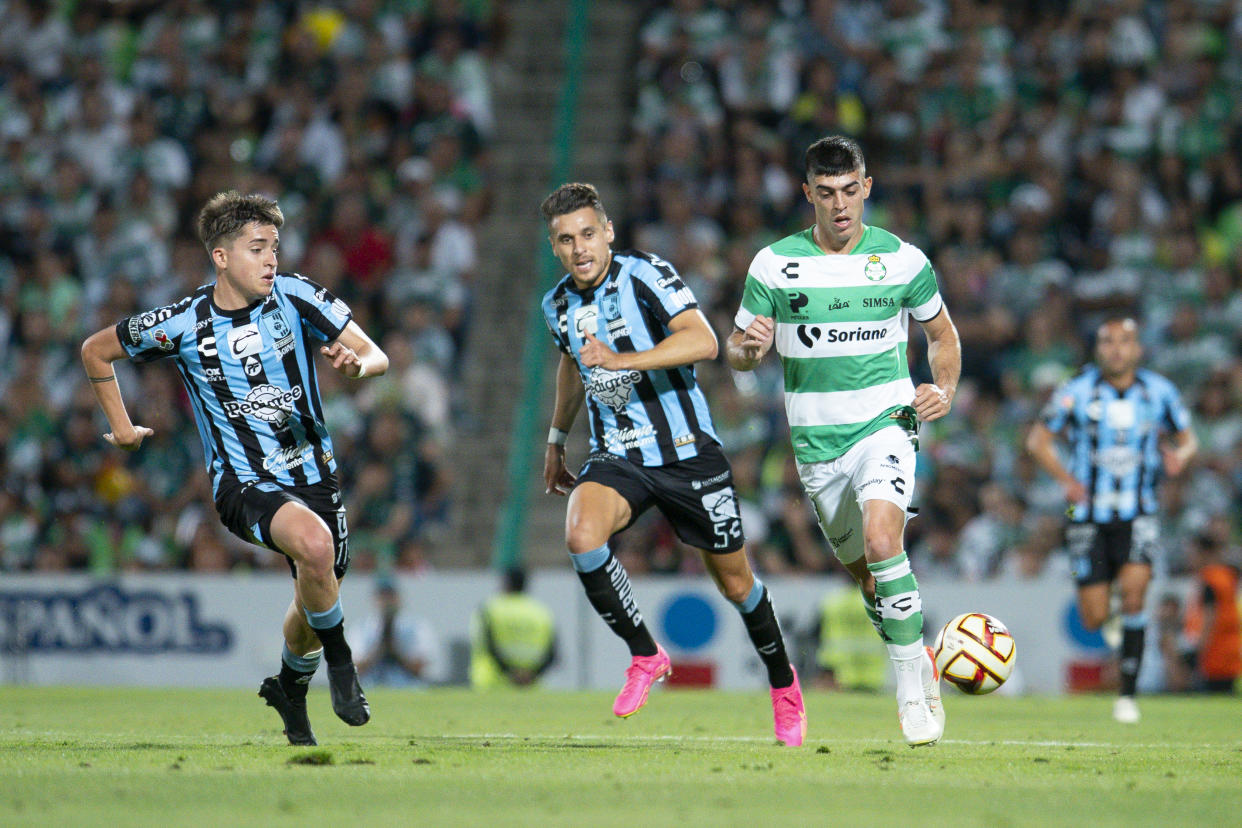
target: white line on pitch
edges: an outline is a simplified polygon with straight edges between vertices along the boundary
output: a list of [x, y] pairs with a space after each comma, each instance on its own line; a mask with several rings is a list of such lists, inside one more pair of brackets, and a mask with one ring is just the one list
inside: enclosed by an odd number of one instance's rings
[[[447, 734], [424, 737], [459, 740], [489, 739], [555, 741], [601, 741], [641, 743], [646, 742], [706, 742], [767, 743], [775, 741], [775, 737], [739, 736], [676, 735], [563, 734], [557, 735], [541, 734], [485, 733], [481, 734]], [[1154, 749], [1182, 749], [1191, 748], [1204, 749], [1223, 748], [1228, 746], [1217, 744], [1080, 742], [1053, 740], [986, 740], [942, 739], [940, 743], [974, 746], [1064, 747], [1114, 749], [1131, 748]], [[823, 739], [809, 738], [807, 744], [901, 744], [894, 739], [864, 738], [851, 739], [835, 738]]]

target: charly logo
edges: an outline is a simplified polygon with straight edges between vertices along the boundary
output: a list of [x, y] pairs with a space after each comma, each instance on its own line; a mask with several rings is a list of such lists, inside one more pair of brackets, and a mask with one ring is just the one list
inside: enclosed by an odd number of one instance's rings
[[223, 405], [226, 415], [236, 418], [246, 416], [253, 416], [268, 423], [283, 424], [293, 412], [293, 405], [303, 397], [303, 389], [299, 386], [284, 391], [268, 383], [254, 388], [249, 392], [244, 400], [235, 400], [225, 401]]
[[887, 269], [877, 254], [872, 254], [867, 257], [867, 263], [864, 268], [864, 273], [867, 279], [874, 281], [879, 281], [884, 279], [887, 274]]
[[591, 370], [585, 390], [588, 394], [602, 404], [609, 406], [615, 411], [622, 411], [629, 402], [633, 388], [642, 378], [642, 373], [636, 370], [628, 371], [614, 371], [596, 367]]

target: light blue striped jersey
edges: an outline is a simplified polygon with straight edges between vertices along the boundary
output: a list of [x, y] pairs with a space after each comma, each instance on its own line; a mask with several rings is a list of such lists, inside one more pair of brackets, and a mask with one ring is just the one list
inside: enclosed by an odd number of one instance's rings
[[142, 363], [173, 357], [185, 385], [203, 446], [207, 466], [215, 495], [225, 486], [256, 481], [297, 487], [334, 480], [336, 464], [321, 405], [314, 359], [317, 345], [337, 339], [353, 317], [347, 305], [317, 284], [297, 274], [278, 273], [270, 296], [245, 308], [230, 311], [218, 308], [213, 301], [214, 284], [205, 285], [176, 303], [123, 319], [116, 326], [117, 335], [133, 362]]
[[1089, 365], [1054, 392], [1041, 417], [1051, 432], [1065, 434], [1071, 454], [1068, 470], [1088, 491], [1088, 502], [1073, 505], [1070, 514], [1071, 521], [1103, 523], [1156, 513], [1158, 507], [1156, 489], [1163, 471], [1159, 439], [1190, 428], [1190, 416], [1172, 382], [1149, 370], [1139, 369], [1131, 386], [1121, 392], [1105, 380], [1096, 365]]
[[664, 465], [696, 456], [702, 446], [718, 443], [705, 399], [697, 383], [693, 365], [649, 371], [613, 371], [599, 367], [585, 368], [577, 360], [587, 330], [618, 353], [650, 350], [670, 334], [669, 323], [676, 315], [698, 308], [694, 296], [670, 264], [647, 252], [629, 250], [614, 252], [608, 273], [599, 285], [580, 291], [568, 274], [544, 297], [542, 305], [546, 323], [559, 349], [576, 360], [585, 391], [592, 452], [609, 452], [644, 466]]

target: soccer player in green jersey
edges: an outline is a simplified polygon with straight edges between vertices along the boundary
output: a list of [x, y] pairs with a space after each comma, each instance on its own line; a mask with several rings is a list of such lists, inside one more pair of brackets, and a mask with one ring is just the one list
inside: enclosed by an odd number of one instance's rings
[[[939, 292], [932, 266], [924, 253], [885, 230], [862, 223], [863, 207], [872, 185], [860, 146], [851, 139], [834, 135], [817, 141], [806, 150], [803, 190], [816, 215], [813, 226], [760, 250], [751, 264], [734, 330], [727, 341], [727, 360], [735, 370], [753, 370], [774, 344], [783, 364], [786, 409], [800, 477], [836, 556], [859, 584], [870, 618], [886, 645], [896, 671], [898, 711], [903, 735], [910, 745], [934, 744], [943, 734], [944, 717], [934, 661], [923, 640], [921, 598], [902, 543], [914, 483], [917, 424], [947, 415], [961, 374], [960, 340]], [[911, 316], [924, 328], [934, 382], [913, 386], [907, 360], [907, 328]]]

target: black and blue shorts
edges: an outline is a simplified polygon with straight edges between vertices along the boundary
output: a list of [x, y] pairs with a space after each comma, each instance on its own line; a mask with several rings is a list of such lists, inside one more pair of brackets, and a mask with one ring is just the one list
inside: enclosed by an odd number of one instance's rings
[[293, 576], [297, 576], [296, 564], [274, 541], [271, 534], [271, 522], [277, 511], [287, 503], [292, 502], [304, 505], [325, 521], [332, 535], [334, 554], [334, 571], [338, 579], [343, 577], [349, 566], [348, 531], [346, 515], [339, 488], [335, 483], [322, 482], [289, 490], [275, 483], [252, 481], [220, 489], [214, 501], [222, 523], [231, 533], [248, 542], [264, 546], [285, 555]]
[[1071, 523], [1066, 528], [1066, 543], [1075, 580], [1079, 587], [1100, 583], [1110, 583], [1116, 579], [1123, 565], [1130, 563], [1152, 565], [1159, 554], [1159, 522], [1155, 515], [1142, 515], [1130, 520], [1120, 520], [1107, 523]]
[[616, 490], [630, 504], [631, 516], [626, 528], [654, 505], [667, 519], [680, 540], [692, 547], [720, 554], [736, 551], [745, 544], [731, 468], [719, 445], [714, 443], [702, 448], [695, 457], [660, 466], [648, 467], [635, 464], [621, 456], [600, 452], [590, 454], [579, 473], [578, 483], [593, 482]]

